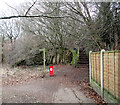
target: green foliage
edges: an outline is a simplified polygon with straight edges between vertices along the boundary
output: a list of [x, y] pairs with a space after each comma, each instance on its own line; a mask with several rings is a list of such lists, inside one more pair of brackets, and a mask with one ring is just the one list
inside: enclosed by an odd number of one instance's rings
[[72, 64], [75, 68], [79, 59], [79, 47], [76, 52], [76, 50], [71, 50], [73, 57], [72, 55], [72, 59], [71, 66]]

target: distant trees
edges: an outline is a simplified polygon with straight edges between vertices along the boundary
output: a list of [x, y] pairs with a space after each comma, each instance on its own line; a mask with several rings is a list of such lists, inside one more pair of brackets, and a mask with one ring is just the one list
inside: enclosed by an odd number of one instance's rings
[[1, 27], [3, 27], [3, 31], [6, 36], [10, 41], [11, 43], [15, 42], [18, 37], [19, 37], [21, 30], [20, 21], [17, 20], [19, 19], [15, 20], [16, 19], [12, 20], [14, 19], [6, 21], [3, 22], [3, 26]]
[[97, 7], [99, 11], [99, 13], [98, 13], [95, 21], [96, 25], [95, 24], [96, 28], [96, 31], [98, 31], [99, 35], [101, 38], [104, 48], [108, 50], [118, 50], [120, 49], [119, 45], [120, 47], [120, 13], [119, 8], [120, 10], [120, 4], [116, 2], [117, 3], [112, 3], [109, 2], [105, 3], [99, 3], [98, 2]]
[[97, 51], [102, 49], [109, 50], [120, 50], [120, 3], [118, 2], [101, 2], [95, 3], [91, 2], [64, 2], [66, 3], [58, 2], [45, 2], [35, 1], [35, 2], [22, 5], [22, 9], [18, 10], [19, 14], [15, 16], [5, 17], [0, 18], [1, 19], [17, 18], [19, 19], [4, 20], [3, 24], [0, 27], [2, 31], [1, 35], [4, 41], [9, 39], [11, 43], [15, 42], [15, 46], [10, 53], [14, 55], [8, 57], [11, 58], [7, 61], [11, 60], [18, 59], [22, 58], [21, 61], [27, 59], [26, 62], [30, 61], [31, 60], [31, 62], [36, 60], [31, 59], [35, 57], [35, 56], [40, 53], [38, 49], [42, 48], [46, 48], [46, 56], [47, 60], [46, 61], [48, 64], [53, 63], [66, 63], [71, 53], [71, 49], [80, 47], [84, 49], [88, 55], [89, 50], [97, 50]]
[[[66, 32], [67, 25], [65, 24], [66, 18], [51, 18], [39, 17], [41, 18], [37, 18], [33, 19], [34, 18], [27, 19], [23, 19], [23, 30], [26, 32], [30, 32], [43, 38], [42, 40], [41, 38], [41, 42], [42, 42], [45, 44], [43, 45], [46, 49], [48, 54], [46, 54], [48, 59], [47, 62], [51, 63], [55, 62], [54, 63], [64, 62], [66, 58], [65, 56], [66, 52], [65, 49], [67, 50], [75, 47], [71, 47], [75, 45], [71, 44], [71, 43], [75, 41], [73, 37], [72, 35], [72, 37], [68, 34]], [[53, 3], [47, 2], [49, 3], [42, 3], [42, 9], [44, 10], [44, 14], [47, 15], [49, 16], [47, 17], [60, 17], [64, 16], [64, 14], [61, 9], [64, 7], [64, 3]], [[37, 14], [41, 14], [41, 13], [39, 9], [33, 9], [30, 14], [32, 14], [31, 15], [35, 13]], [[41, 6], [39, 3], [37, 6]], [[59, 58], [59, 60], [56, 59]], [[51, 49], [53, 50], [50, 50]]]
[[[81, 30], [77, 36], [82, 36], [82, 40], [78, 40], [84, 43], [83, 45], [86, 50], [86, 51], [93, 50], [99, 50], [105, 48], [103, 49], [110, 50], [119, 50], [120, 48], [120, 29], [119, 31], [120, 25], [120, 13], [119, 9], [120, 7], [120, 3], [118, 2], [114, 3], [110, 2], [92, 3], [85, 3], [87, 2], [82, 3], [78, 2], [73, 2], [75, 3], [67, 3], [67, 8], [72, 12], [69, 12], [70, 15], [73, 21], [77, 21], [79, 24], [80, 29], [78, 30]], [[88, 8], [91, 7], [93, 8]], [[78, 29], [77, 27], [76, 30]], [[77, 31], [76, 32], [77, 34]]]

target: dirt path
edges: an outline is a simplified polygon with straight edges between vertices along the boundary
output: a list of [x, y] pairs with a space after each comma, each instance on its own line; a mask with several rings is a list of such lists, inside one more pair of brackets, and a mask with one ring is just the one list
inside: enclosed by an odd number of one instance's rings
[[39, 78], [25, 82], [26, 83], [20, 84], [3, 86], [2, 91], [2, 99], [3, 103], [94, 103], [94, 100], [90, 98], [87, 97], [87, 95], [85, 95], [83, 91], [79, 90], [82, 88], [80, 86], [76, 84], [78, 82], [76, 81], [88, 80], [88, 68], [75, 69], [72, 67], [68, 65], [57, 65], [56, 67], [55, 65], [55, 70], [54, 72], [55, 76], [53, 77], [49, 77], [48, 73], [45, 78]]

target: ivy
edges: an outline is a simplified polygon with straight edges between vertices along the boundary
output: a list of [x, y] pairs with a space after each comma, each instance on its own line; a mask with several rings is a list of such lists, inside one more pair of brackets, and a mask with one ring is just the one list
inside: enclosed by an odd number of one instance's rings
[[77, 66], [77, 63], [79, 59], [79, 47], [76, 52], [76, 50], [72, 50], [71, 48], [70, 52], [71, 51], [73, 56], [72, 57], [71, 65], [75, 67]]

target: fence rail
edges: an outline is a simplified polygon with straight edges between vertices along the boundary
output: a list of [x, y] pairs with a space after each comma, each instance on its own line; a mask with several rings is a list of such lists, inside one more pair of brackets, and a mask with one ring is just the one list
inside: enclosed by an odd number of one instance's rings
[[118, 101], [120, 101], [120, 51], [102, 51], [104, 52], [100, 51], [102, 52], [91, 52], [90, 55], [89, 59], [90, 63], [90, 79], [91, 79], [97, 84], [100, 86], [101, 90], [100, 94], [104, 97], [104, 91], [111, 95], [111, 96]]

